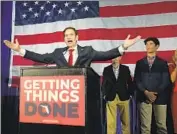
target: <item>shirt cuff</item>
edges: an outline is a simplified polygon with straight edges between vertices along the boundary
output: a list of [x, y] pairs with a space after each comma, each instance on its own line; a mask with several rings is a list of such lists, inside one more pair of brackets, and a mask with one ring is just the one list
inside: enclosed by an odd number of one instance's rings
[[21, 48], [19, 52], [20, 56], [24, 57], [26, 53], [26, 50]]
[[125, 50], [122, 45], [118, 47], [118, 50], [121, 55], [123, 55], [125, 51]]

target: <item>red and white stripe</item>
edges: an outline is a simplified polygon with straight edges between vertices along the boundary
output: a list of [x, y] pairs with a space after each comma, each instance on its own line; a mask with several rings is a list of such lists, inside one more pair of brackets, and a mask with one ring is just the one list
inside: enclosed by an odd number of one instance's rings
[[[123, 57], [122, 64], [128, 65], [131, 70], [132, 76], [134, 75], [134, 70], [136, 61], [140, 59], [146, 55], [144, 43], [143, 44], [144, 39], [150, 36], [154, 36], [159, 38], [161, 44], [159, 50], [158, 55], [164, 59], [168, 60], [172, 57], [173, 52], [177, 47], [177, 0], [165, 0], [167, 1], [159, 0], [126, 0], [124, 1], [100, 1], [100, 18], [89, 18], [70, 21], [46, 23], [44, 24], [39, 24], [23, 26], [14, 26], [13, 37], [18, 39], [22, 47], [29, 50], [39, 53], [43, 53], [52, 52], [56, 48], [65, 46], [63, 40], [63, 36], [62, 32], [66, 27], [71, 26], [75, 27], [79, 33], [79, 45], [84, 46], [88, 45], [93, 47], [94, 49], [102, 51], [108, 50], [116, 47], [122, 44], [127, 35], [130, 34], [132, 38], [138, 35], [142, 35], [142, 39], [135, 45], [130, 48]], [[30, 60], [23, 59], [18, 53], [12, 52], [11, 69], [12, 84], [15, 85], [19, 80], [20, 71], [20, 67], [28, 66], [40, 65], [44, 64], [36, 63]], [[98, 61], [93, 63], [91, 65], [98, 74], [102, 75], [104, 67], [109, 65], [112, 61]]]

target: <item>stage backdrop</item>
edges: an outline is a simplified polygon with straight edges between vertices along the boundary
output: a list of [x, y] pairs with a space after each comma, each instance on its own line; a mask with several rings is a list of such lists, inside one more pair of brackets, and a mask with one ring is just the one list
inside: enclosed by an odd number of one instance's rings
[[[112, 1], [73, 1], [68, 2], [62, 1], [36, 1], [38, 2], [30, 1], [18, 1], [13, 5], [12, 22], [12, 38], [17, 39], [22, 47], [28, 50], [34, 51], [41, 54], [53, 52], [57, 48], [63, 47], [66, 45], [63, 41], [63, 31], [66, 27], [70, 26], [74, 27], [78, 30], [79, 38], [78, 44], [82, 46], [90, 46], [99, 51], [105, 51], [117, 47], [122, 44], [124, 39], [130, 34], [132, 38], [138, 35], [142, 35], [142, 40], [128, 50], [126, 54], [123, 56], [122, 63], [128, 65], [131, 70], [132, 76], [134, 73], [135, 65], [136, 61], [145, 56], [145, 47], [143, 41], [146, 37], [153, 36], [159, 38], [161, 45], [159, 49], [158, 55], [166, 60], [170, 58], [173, 50], [176, 49], [177, 35], [177, 1], [170, 1], [166, 2], [162, 0], [124, 0], [126, 1], [118, 0]], [[19, 68], [23, 66], [36, 66], [41, 64], [22, 58], [18, 53], [12, 52], [10, 68], [10, 79], [9, 84], [15, 87], [18, 86], [20, 72]], [[109, 65], [112, 61], [96, 61], [91, 66], [95, 69], [98, 74], [102, 75], [104, 67]]]
[[[95, 50], [104, 51], [116, 47], [122, 44], [127, 35], [130, 34], [132, 38], [138, 35], [142, 35], [142, 40], [127, 51], [122, 60], [122, 64], [128, 65], [131, 70], [132, 76], [134, 75], [134, 70], [136, 61], [145, 56], [145, 47], [143, 41], [146, 37], [153, 36], [159, 38], [161, 45], [159, 49], [158, 55], [168, 61], [171, 56], [173, 51], [177, 46], [177, 1], [175, 0], [168, 1], [162, 0], [129, 0], [121, 1], [114, 0], [110, 1], [56, 1], [45, 1], [7, 2], [3, 1], [1, 10], [2, 16], [2, 40], [5, 39], [11, 40], [17, 39], [23, 48], [40, 53], [52, 52], [56, 48], [66, 46], [63, 42], [63, 35], [62, 31], [68, 26], [73, 26], [78, 30], [79, 36], [79, 45], [84, 46], [91, 45]], [[18, 95], [19, 77], [20, 73], [19, 68], [26, 66], [37, 66], [42, 64], [21, 58], [18, 53], [12, 52], [12, 55], [9, 49], [7, 49], [2, 42], [1, 49], [2, 47], [2, 54], [1, 58], [2, 62], [2, 86], [1, 90], [3, 95], [10, 96]], [[97, 61], [91, 65], [96, 71], [98, 74], [102, 75], [103, 68], [109, 65], [112, 61]], [[10, 88], [7, 87], [9, 83]]]

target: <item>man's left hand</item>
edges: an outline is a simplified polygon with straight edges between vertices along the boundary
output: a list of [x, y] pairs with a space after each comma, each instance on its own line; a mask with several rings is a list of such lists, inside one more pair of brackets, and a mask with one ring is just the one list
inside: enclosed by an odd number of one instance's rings
[[128, 49], [130, 47], [134, 44], [141, 39], [141, 36], [138, 36], [132, 39], [128, 39], [130, 38], [130, 35], [128, 35], [124, 42], [123, 47], [124, 49]]

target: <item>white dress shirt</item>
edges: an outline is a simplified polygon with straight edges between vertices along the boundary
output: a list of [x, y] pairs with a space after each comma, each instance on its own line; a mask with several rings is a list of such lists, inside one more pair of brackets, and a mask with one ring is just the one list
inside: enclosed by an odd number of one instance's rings
[[[74, 49], [73, 54], [73, 65], [74, 65], [78, 57], [78, 54], [77, 45], [72, 49]], [[67, 62], [68, 62], [69, 56], [69, 50], [68, 50], [64, 52], [63, 53], [63, 54]], [[118, 50], [121, 55], [123, 55], [124, 51], [125, 51], [122, 45], [118, 47]], [[19, 54], [24, 57], [25, 53], [26, 55], [26, 50], [22, 48], [21, 47]]]
[[118, 67], [114, 68], [116, 67], [112, 67], [113, 69], [114, 74], [116, 79], [117, 80], [119, 73], [119, 65]]

